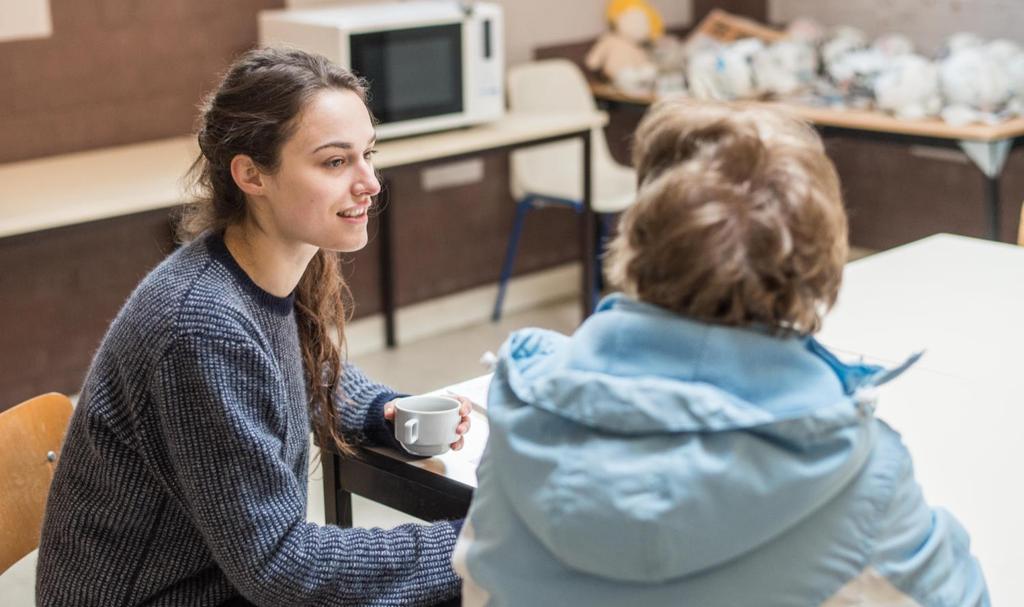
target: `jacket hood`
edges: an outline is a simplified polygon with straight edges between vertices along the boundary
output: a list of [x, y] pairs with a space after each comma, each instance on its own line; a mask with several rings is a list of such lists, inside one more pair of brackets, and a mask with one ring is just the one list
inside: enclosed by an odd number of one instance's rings
[[777, 337], [764, 330], [703, 324], [621, 296], [610, 296], [571, 338], [537, 328], [515, 332], [503, 346], [488, 400], [493, 458], [499, 461], [499, 482], [520, 497], [514, 507], [532, 533], [566, 566], [596, 576], [641, 583], [661, 582], [699, 572], [750, 552], [809, 516], [843, 489], [864, 465], [874, 442], [873, 387], [893, 378], [916, 361], [917, 355], [893, 371], [870, 365], [845, 365], [810, 337]]

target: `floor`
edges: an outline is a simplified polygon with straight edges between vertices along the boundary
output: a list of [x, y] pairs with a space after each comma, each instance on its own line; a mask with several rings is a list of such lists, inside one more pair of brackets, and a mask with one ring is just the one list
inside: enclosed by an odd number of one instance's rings
[[[527, 326], [539, 326], [570, 333], [580, 321], [579, 301], [572, 299], [509, 315], [498, 323], [484, 323], [406, 344], [392, 350], [361, 354], [351, 359], [370, 376], [403, 392], [414, 393], [425, 392], [484, 373], [480, 358], [487, 351], [496, 351], [510, 331]], [[0, 576], [0, 603], [5, 607], [28, 607], [34, 605], [35, 556], [34, 552]], [[353, 500], [354, 525], [366, 527], [390, 527], [417, 519], [356, 496]], [[322, 472], [315, 454], [311, 459], [309, 485], [309, 520], [323, 523]]]

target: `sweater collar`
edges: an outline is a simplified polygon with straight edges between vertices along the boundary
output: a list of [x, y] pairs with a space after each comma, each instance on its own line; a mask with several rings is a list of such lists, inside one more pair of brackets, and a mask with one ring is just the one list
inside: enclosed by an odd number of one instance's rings
[[284, 297], [275, 296], [257, 285], [237, 262], [226, 246], [223, 236], [223, 232], [215, 232], [208, 235], [205, 241], [211, 257], [227, 269], [242, 287], [261, 307], [278, 316], [287, 316], [293, 312], [295, 300], [295, 291]]

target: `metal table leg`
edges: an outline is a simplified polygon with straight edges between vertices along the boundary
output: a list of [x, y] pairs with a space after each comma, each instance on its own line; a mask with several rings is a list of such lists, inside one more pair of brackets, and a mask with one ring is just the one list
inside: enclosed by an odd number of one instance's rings
[[1001, 227], [1001, 222], [1000, 187], [1000, 175], [991, 176], [985, 175], [986, 187], [986, 205], [989, 217], [989, 237], [993, 240], [1000, 241]]
[[332, 452], [328, 453], [321, 450], [321, 463], [323, 471], [323, 486], [325, 502], [325, 523], [345, 527], [351, 527], [353, 523], [352, 514], [352, 504], [351, 493], [341, 488], [340, 484], [338, 455]]
[[1000, 177], [1009, 152], [1013, 144], [1013, 139], [996, 141], [959, 141], [960, 147], [975, 164], [983, 174], [985, 178], [985, 202], [989, 228], [989, 239], [1000, 241], [1001, 219], [1000, 196]]
[[380, 211], [378, 217], [379, 263], [379, 288], [382, 310], [384, 317], [385, 343], [388, 348], [393, 348], [396, 344], [393, 256], [391, 243], [392, 221], [390, 206], [390, 181], [381, 176]]
[[592, 208], [591, 150], [592, 144], [592, 133], [589, 129], [583, 136], [583, 176], [581, 226], [581, 241], [583, 266], [582, 277], [582, 318], [586, 319], [594, 311], [596, 304], [595, 298], [596, 286], [596, 230], [595, 215]]

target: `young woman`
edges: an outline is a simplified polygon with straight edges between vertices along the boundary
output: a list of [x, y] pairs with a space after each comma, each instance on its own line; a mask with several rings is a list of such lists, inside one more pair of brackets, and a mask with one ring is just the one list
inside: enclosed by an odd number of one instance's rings
[[[430, 605], [457, 596], [459, 584], [449, 560], [461, 521], [368, 530], [315, 525], [306, 521], [308, 436], [311, 423], [321, 443], [346, 449], [355, 444], [395, 444], [389, 427], [395, 391], [371, 381], [343, 360], [346, 289], [341, 277], [336, 251], [356, 251], [367, 243], [367, 214], [380, 187], [371, 163], [375, 138], [362, 81], [322, 58], [295, 51], [261, 49], [247, 53], [233, 65], [203, 107], [198, 136], [201, 154], [192, 168], [201, 197], [184, 212], [180, 229], [186, 244], [146, 277], [116, 317], [92, 364], [53, 480], [39, 552], [37, 591], [39, 605], [364, 605]], [[468, 431], [469, 403], [465, 401], [459, 434]]]

